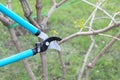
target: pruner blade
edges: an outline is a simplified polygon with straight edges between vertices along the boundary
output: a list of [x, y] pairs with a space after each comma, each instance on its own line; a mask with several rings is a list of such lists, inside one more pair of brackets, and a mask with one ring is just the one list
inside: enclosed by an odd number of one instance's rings
[[61, 49], [58, 43], [56, 42], [62, 40], [61, 38], [57, 37], [51, 37], [49, 38], [48, 38], [41, 43], [41, 45], [40, 52], [44, 52], [45, 51], [49, 48], [50, 49], [54, 49], [60, 51]]

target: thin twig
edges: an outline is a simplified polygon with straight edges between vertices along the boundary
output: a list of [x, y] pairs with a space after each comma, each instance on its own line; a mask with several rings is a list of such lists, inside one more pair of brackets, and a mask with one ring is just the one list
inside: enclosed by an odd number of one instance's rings
[[46, 17], [43, 19], [42, 24], [42, 25], [46, 25], [50, 17], [55, 10], [57, 8], [63, 4], [63, 3], [67, 1], [68, 0], [62, 0], [58, 3], [57, 4], [56, 0], [53, 0], [53, 5], [49, 11]]
[[[97, 6], [90, 15], [86, 21], [85, 24], [85, 26], [88, 22], [98, 9]], [[96, 5], [100, 6], [102, 3], [103, 2], [99, 3], [97, 1]]]
[[65, 64], [62, 58], [62, 52], [60, 51], [58, 51], [58, 53], [60, 61], [62, 68], [62, 80], [66, 80], [66, 69]]
[[[84, 59], [84, 60], [81, 70], [79, 72], [78, 76], [78, 80], [81, 80], [82, 76], [86, 66], [89, 55], [93, 47], [95, 42], [93, 36], [94, 35], [90, 35], [91, 43], [90, 47], [89, 47]], [[89, 27], [89, 31], [92, 31], [92, 28], [93, 22], [95, 18], [96, 13], [98, 9], [97, 7], [96, 7], [89, 17], [85, 24], [87, 24], [88, 20], [90, 20], [91, 19]], [[100, 1], [99, 1], [95, 4], [99, 6], [103, 3]]]
[[[116, 12], [113, 16], [114, 19], [116, 16], [120, 14], [120, 12]], [[112, 19], [111, 22], [110, 21], [109, 26], [113, 23]]]
[[[118, 39], [113, 38], [100, 52], [92, 61], [92, 62], [88, 64], [85, 77], [85, 80], [89, 80], [88, 79], [90, 72], [90, 71], [95, 65], [98, 61], [105, 53], [117, 40]], [[120, 33], [115, 37], [120, 38]]]
[[102, 29], [92, 31], [82, 32], [77, 32], [67, 37], [66, 37], [60, 41], [60, 44], [65, 42], [69, 40], [78, 36], [82, 36], [91, 35], [96, 35], [100, 33], [106, 32], [112, 29], [120, 26], [120, 22], [117, 22], [113, 24]]
[[98, 33], [98, 35], [107, 37], [112, 38], [119, 40], [120, 40], [120, 39], [111, 35], [105, 34], [100, 33], [99, 35]]
[[98, 6], [94, 4], [89, 2], [90, 1], [84, 0], [80, 0], [94, 7], [96, 7], [100, 10], [104, 12], [108, 17], [110, 17], [111, 20], [115, 23], [116, 22], [114, 18], [105, 10]]
[[[87, 66], [93, 68], [97, 62], [105, 53], [117, 40], [118, 39], [113, 38], [101, 51], [100, 52], [93, 60], [90, 64], [90, 65]], [[120, 38], [120, 32], [119, 35], [118, 33], [116, 37], [119, 38]]]
[[90, 36], [91, 40], [91, 42], [90, 47], [89, 47], [84, 59], [84, 60], [81, 70], [79, 71], [78, 78], [77, 80], [81, 80], [82, 76], [86, 66], [88, 58], [90, 53], [93, 48], [95, 42], [94, 41], [93, 36]]
[[32, 18], [31, 14], [32, 16], [32, 10], [27, 0], [19, 0], [21, 4], [23, 9], [24, 15], [28, 20], [30, 23], [39, 28], [41, 27], [37, 24], [37, 22]]

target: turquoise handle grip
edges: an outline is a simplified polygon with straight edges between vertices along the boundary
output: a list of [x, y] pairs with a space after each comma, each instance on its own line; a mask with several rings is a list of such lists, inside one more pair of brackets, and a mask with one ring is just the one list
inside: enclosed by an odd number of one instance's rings
[[32, 49], [28, 49], [30, 50], [27, 50], [23, 52], [17, 54], [6, 58], [0, 60], [0, 67], [3, 67], [4, 66], [15, 62], [26, 58], [34, 55], [34, 51]]
[[0, 12], [1, 12], [12, 19], [18, 23], [23, 27], [29, 31], [33, 34], [35, 35], [38, 34], [39, 30], [34, 26], [22, 18], [12, 11], [10, 10], [0, 3]]

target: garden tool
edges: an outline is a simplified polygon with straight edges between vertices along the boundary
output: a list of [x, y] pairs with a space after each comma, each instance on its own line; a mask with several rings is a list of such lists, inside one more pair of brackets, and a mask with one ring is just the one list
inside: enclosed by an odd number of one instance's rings
[[60, 38], [56, 37], [52, 37], [48, 38], [48, 35], [43, 32], [37, 28], [33, 25], [29, 23], [29, 22], [25, 20], [21, 17], [12, 11], [10, 10], [2, 4], [0, 2], [0, 12], [7, 16], [13, 20], [21, 25], [21, 27], [25, 28], [26, 29], [34, 35], [38, 37], [44, 41], [40, 43], [39, 41], [36, 45], [38, 45], [39, 48], [31, 49], [20, 53], [4, 59], [0, 60], [0, 66], [3, 66], [11, 63], [25, 58], [33, 55], [36, 53], [44, 52], [45, 51], [49, 48], [50, 49], [55, 49], [59, 51], [61, 50], [60, 46], [59, 45], [56, 41], [56, 40], [58, 41], [62, 40]]

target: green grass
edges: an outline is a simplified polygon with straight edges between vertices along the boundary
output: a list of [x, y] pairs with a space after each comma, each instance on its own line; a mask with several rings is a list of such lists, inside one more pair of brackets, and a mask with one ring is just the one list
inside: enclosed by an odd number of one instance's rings
[[[70, 0], [72, 1], [67, 1], [67, 3], [60, 7], [56, 9], [49, 20], [48, 24], [49, 30], [47, 34], [50, 36], [52, 36], [51, 30], [55, 30], [59, 33], [56, 35], [62, 38], [63, 38], [78, 31], [79, 31], [79, 29], [74, 27], [74, 21], [77, 19], [81, 20], [82, 19], [87, 19], [94, 8], [86, 4], [81, 1], [75, 0]], [[78, 72], [82, 65], [84, 57], [88, 48], [90, 44], [90, 41], [89, 36], [82, 36], [75, 38], [61, 45], [61, 46], [63, 53], [63, 59], [66, 64], [67, 71], [66, 80], [76, 80], [76, 77]], [[116, 80], [120, 79], [119, 74], [120, 76], [120, 71], [119, 67], [120, 67], [119, 61], [120, 63], [119, 53], [120, 51], [119, 46], [120, 42], [116, 42], [111, 48], [107, 50], [106, 54], [101, 58], [97, 64], [91, 71], [90, 75], [89, 80]], [[14, 63], [4, 67], [0, 68], [0, 80], [30, 80], [27, 74], [21, 61], [18, 62]], [[11, 45], [11, 42], [10, 35], [7, 29], [0, 22], [0, 32], [2, 33], [0, 37], [0, 59], [14, 54], [18, 52], [17, 51], [14, 45]], [[62, 75], [60, 63], [56, 51], [50, 51], [50, 49], [47, 53], [48, 71], [49, 76], [49, 80], [53, 80], [53, 78], [59, 80], [61, 79], [61, 75]], [[100, 51], [111, 39], [111, 38], [96, 35], [94, 38], [95, 38], [95, 46], [91, 53], [89, 57], [89, 61], [95, 57]], [[36, 77], [37, 77], [37, 80], [41, 80], [41, 62], [39, 56], [40, 55], [36, 55], [33, 57], [28, 58], [29, 64], [30, 62], [31, 67], [34, 72]], [[26, 34], [19, 37], [19, 41], [20, 40], [22, 45], [23, 51], [27, 49], [32, 48], [37, 40], [38, 39], [34, 36], [30, 34]], [[108, 11], [109, 13], [113, 15], [113, 13], [119, 10], [120, 8], [119, 0], [108, 0], [102, 4], [102, 7]], [[94, 29], [101, 29], [108, 25], [110, 21], [110, 19], [106, 18], [102, 19], [96, 19], [93, 26]], [[13, 9], [16, 13], [25, 18], [21, 8], [20, 5], [19, 1], [15, 0], [12, 3]], [[43, 3], [43, 7], [42, 14], [47, 13], [53, 3], [49, 0], [43, 0], [42, 3]], [[115, 35], [120, 31], [119, 28], [115, 28], [117, 29], [110, 30], [109, 32], [105, 32], [106, 34]], [[30, 3], [33, 11], [33, 15], [34, 17], [36, 13], [35, 8], [35, 1], [33, 0], [29, 0]], [[108, 17], [104, 14], [99, 10], [96, 16], [98, 18], [102, 16], [105, 17]], [[0, 2], [4, 4], [6, 4], [6, 0], [1, 0]], [[91, 0], [91, 2], [96, 3], [97, 0]], [[119, 16], [115, 18], [119, 20]]]

